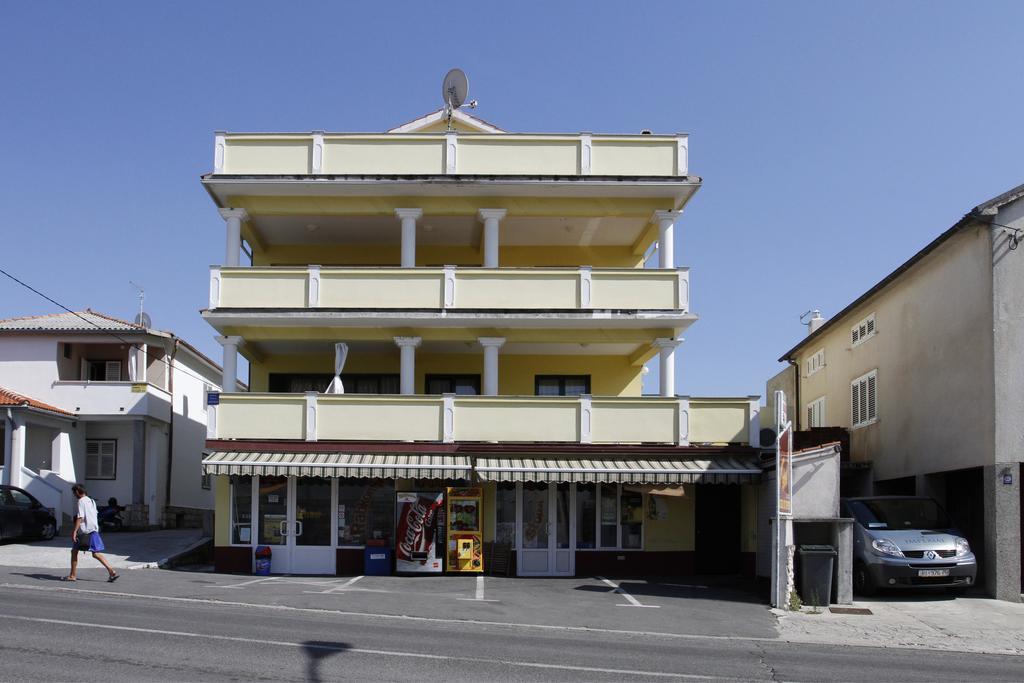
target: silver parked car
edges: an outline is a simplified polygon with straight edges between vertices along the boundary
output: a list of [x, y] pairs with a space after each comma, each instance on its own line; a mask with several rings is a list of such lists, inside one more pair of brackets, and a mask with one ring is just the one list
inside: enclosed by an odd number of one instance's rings
[[908, 587], [965, 589], [976, 582], [977, 562], [967, 540], [953, 528], [944, 510], [932, 498], [907, 496], [882, 496], [842, 499], [843, 515], [854, 518], [854, 589], [862, 595], [872, 595], [881, 587]]

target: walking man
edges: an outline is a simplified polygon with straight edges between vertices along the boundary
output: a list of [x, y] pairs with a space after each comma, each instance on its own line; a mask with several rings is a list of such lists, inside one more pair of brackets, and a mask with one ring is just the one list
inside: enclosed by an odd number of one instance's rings
[[94, 501], [88, 496], [85, 488], [79, 484], [75, 484], [72, 488], [72, 492], [78, 500], [77, 509], [72, 536], [71, 561], [71, 567], [69, 575], [62, 580], [67, 581], [77, 581], [78, 551], [92, 552], [94, 558], [100, 562], [108, 572], [108, 582], [113, 582], [119, 578], [119, 574], [115, 571], [101, 553], [105, 548], [99, 533], [97, 514], [97, 509]]

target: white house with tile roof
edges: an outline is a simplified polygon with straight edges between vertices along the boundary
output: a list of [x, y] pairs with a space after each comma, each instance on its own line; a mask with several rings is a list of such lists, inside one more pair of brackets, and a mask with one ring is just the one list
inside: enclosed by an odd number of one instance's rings
[[[76, 481], [84, 484], [93, 498], [103, 504], [112, 496], [129, 507], [127, 524], [142, 527], [197, 525], [213, 506], [212, 493], [200, 470], [206, 430], [206, 395], [220, 391], [221, 368], [188, 343], [169, 332], [148, 328], [93, 311], [86, 311], [0, 320], [0, 386], [14, 398], [2, 405], [4, 441], [3, 481], [34, 491], [46, 484], [65, 490]], [[71, 497], [65, 493], [60, 507], [66, 516], [71, 514]]]

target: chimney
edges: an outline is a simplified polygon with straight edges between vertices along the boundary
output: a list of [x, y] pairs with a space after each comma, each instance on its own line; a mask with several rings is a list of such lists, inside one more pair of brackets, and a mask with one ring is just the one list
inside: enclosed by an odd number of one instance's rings
[[825, 322], [825, 320], [822, 316], [820, 310], [815, 309], [811, 312], [811, 316], [807, 323], [808, 331], [808, 335], [812, 334], [822, 326]]

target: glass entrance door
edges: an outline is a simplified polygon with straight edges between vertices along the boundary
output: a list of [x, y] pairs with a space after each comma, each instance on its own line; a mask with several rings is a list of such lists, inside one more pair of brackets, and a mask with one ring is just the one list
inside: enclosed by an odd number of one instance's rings
[[332, 512], [336, 507], [334, 500], [335, 479], [316, 477], [289, 477], [293, 492], [289, 499], [294, 502], [289, 511], [289, 530], [288, 544], [291, 563], [289, 573], [300, 574], [334, 574], [336, 570], [336, 559], [332, 541]]
[[259, 476], [258, 481], [257, 522], [258, 535], [255, 544], [271, 546], [271, 573], [290, 573], [290, 554], [288, 550], [288, 541], [290, 530], [288, 518], [289, 510], [289, 478], [282, 476]]
[[522, 576], [541, 576], [572, 575], [574, 571], [574, 551], [575, 531], [573, 514], [573, 484], [555, 484], [527, 482], [520, 485], [517, 509], [518, 535], [518, 574]]

